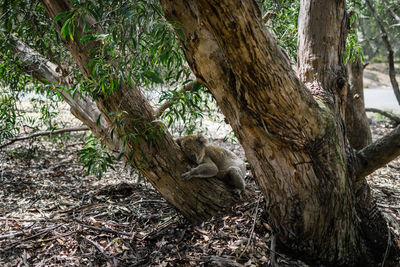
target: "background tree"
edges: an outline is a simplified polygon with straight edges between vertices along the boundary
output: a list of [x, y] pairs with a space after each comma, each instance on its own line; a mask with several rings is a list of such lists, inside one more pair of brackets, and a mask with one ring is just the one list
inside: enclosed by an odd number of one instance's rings
[[[329, 264], [349, 265], [360, 263], [372, 265], [383, 260], [390, 235], [386, 223], [374, 204], [364, 177], [400, 154], [400, 127], [376, 143], [370, 145], [356, 153], [348, 147], [344, 125], [344, 118], [347, 93], [346, 72], [344, 64], [345, 41], [349, 25], [344, 1], [300, 1], [297, 75], [284, 54], [264, 25], [258, 4], [254, 1], [174, 1], [162, 0], [162, 8], [171, 25], [164, 20], [156, 3], [149, 2], [158, 15], [162, 29], [175, 29], [187, 61], [198, 81], [210, 90], [245, 151], [259, 185], [267, 201], [267, 208], [272, 226], [277, 232], [280, 243], [305, 258]], [[157, 83], [163, 73], [152, 69], [142, 72], [135, 64], [137, 59], [129, 52], [138, 52], [137, 58], [147, 53], [135, 49], [125, 50], [124, 42], [133, 40], [137, 30], [131, 23], [103, 24], [103, 17], [112, 19], [115, 11], [110, 6], [111, 14], [94, 1], [87, 2], [59, 0], [51, 1], [43, 0], [41, 5], [33, 5], [41, 11], [42, 5], [51, 18], [44, 27], [48, 27], [52, 23], [79, 68], [75, 70], [81, 86], [74, 88], [88, 92], [112, 131], [101, 137], [110, 140], [117, 139], [122, 146], [123, 156], [127, 162], [139, 170], [160, 192], [166, 200], [190, 220], [198, 220], [209, 217], [228, 205], [234, 199], [223, 183], [211, 179], [182, 182], [179, 175], [186, 170], [187, 162], [167, 131], [155, 118], [153, 108], [139, 88], [143, 77]], [[124, 2], [128, 8], [121, 7], [131, 19], [141, 17], [129, 9], [134, 5]], [[111, 30], [120, 26], [133, 34], [120, 36]], [[158, 62], [165, 58], [157, 54], [152, 60]], [[155, 51], [164, 51], [160, 43]]]
[[345, 114], [345, 120], [348, 140], [351, 147], [358, 150], [372, 143], [372, 136], [368, 120], [365, 109], [364, 95], [363, 76], [365, 65], [363, 61], [364, 55], [360, 44], [358, 35], [359, 31], [357, 25], [359, 25], [360, 10], [362, 7], [361, 3], [357, 1], [353, 1], [350, 5], [351, 6], [348, 10], [350, 22], [350, 26], [346, 46], [345, 60], [347, 63], [348, 79], [349, 85], [347, 94]]

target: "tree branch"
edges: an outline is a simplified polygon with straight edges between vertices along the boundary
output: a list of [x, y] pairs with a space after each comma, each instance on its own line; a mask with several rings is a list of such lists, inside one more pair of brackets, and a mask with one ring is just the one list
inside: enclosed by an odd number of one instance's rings
[[400, 91], [399, 86], [396, 79], [396, 73], [394, 65], [394, 53], [388, 38], [388, 35], [384, 25], [378, 14], [376, 12], [370, 1], [371, 0], [366, 0], [366, 2], [378, 25], [382, 34], [381, 35], [382, 40], [386, 48], [389, 67], [389, 75], [393, 90], [397, 100], [400, 105]]
[[398, 22], [400, 26], [400, 17], [394, 12], [393, 7], [390, 6], [387, 2], [388, 1], [383, 1], [383, 2], [387, 9], [394, 19], [398, 21]]
[[[173, 98], [168, 101], [164, 102], [158, 109], [155, 113], [155, 117], [158, 118], [159, 118], [166, 109], [173, 105], [174, 100], [178, 97], [176, 96], [173, 97]], [[178, 91], [178, 95], [182, 94], [187, 91], [191, 91], [196, 83], [198, 83], [197, 79], [196, 81], [191, 82], [186, 85], [181, 89]]]
[[396, 125], [400, 124], [400, 117], [394, 115], [379, 109], [373, 108], [366, 108], [366, 112], [372, 112], [380, 114], [388, 118], [395, 123], [396, 123]]
[[[109, 124], [103, 117], [95, 102], [91, 100], [88, 96], [78, 91], [75, 95], [75, 97], [67, 90], [61, 89], [55, 86], [61, 84], [67, 89], [71, 88], [71, 84], [66, 81], [64, 75], [58, 71], [58, 66], [50, 61], [13, 35], [9, 36], [12, 40], [10, 49], [17, 55], [21, 63], [21, 70], [43, 83], [56, 85], [52, 88], [59, 93], [64, 100], [70, 106], [70, 110], [72, 114], [89, 127], [95, 136], [100, 137], [109, 145], [112, 150], [119, 150], [121, 146], [121, 142], [116, 138], [104, 138], [109, 136], [109, 132], [111, 128]], [[98, 120], [100, 117], [100, 124], [98, 124]]]
[[86, 131], [90, 130], [87, 126], [84, 126], [80, 127], [75, 127], [67, 128], [51, 131], [46, 131], [36, 132], [32, 134], [25, 136], [15, 138], [9, 141], [9, 142], [2, 145], [0, 145], [0, 149], [1, 149], [14, 143], [18, 141], [21, 141], [29, 139], [40, 136], [45, 136], [55, 134], [60, 134], [69, 132], [80, 131]]
[[388, 163], [395, 158], [400, 155], [400, 124], [391, 132], [382, 138], [376, 141], [370, 145], [364, 148], [356, 153], [356, 163], [355, 176], [357, 181], [362, 179], [369, 174]]

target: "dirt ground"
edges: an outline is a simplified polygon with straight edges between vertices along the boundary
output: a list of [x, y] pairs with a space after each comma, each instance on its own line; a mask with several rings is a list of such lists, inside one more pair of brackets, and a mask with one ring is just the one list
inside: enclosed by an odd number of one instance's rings
[[[137, 177], [133, 175], [120, 164], [113, 170], [108, 171], [101, 180], [86, 174], [78, 162], [77, 153], [82, 147], [82, 134], [75, 133], [55, 143], [47, 141], [43, 138], [23, 143], [17, 143], [0, 152], [0, 266], [7, 266], [205, 266], [266, 266], [270, 264], [271, 229], [267, 222], [264, 207], [264, 200], [250, 175], [246, 178], [250, 189], [256, 192], [257, 198], [246, 199], [234, 206], [230, 212], [223, 217], [213, 218], [199, 225], [191, 225], [164, 201], [151, 185], [143, 181], [137, 183]], [[400, 158], [369, 176], [368, 180], [379, 205], [383, 211], [400, 221]], [[373, 121], [372, 128], [375, 139], [391, 130], [391, 123]], [[307, 266], [302, 262], [277, 252], [276, 259], [281, 266]], [[214, 141], [235, 150], [241, 150], [237, 145], [224, 143], [220, 140]]]

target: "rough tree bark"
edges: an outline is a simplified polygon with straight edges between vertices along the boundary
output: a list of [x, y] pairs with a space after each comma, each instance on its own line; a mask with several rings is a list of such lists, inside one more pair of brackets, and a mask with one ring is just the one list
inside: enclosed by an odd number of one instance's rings
[[[139, 170], [146, 177], [168, 202], [189, 220], [198, 221], [207, 218], [224, 209], [231, 206], [235, 199], [225, 184], [215, 179], [195, 179], [188, 181], [181, 181], [181, 174], [186, 171], [188, 164], [182, 153], [170, 134], [166, 131], [160, 123], [155, 121], [154, 111], [142, 93], [139, 88], [130, 88], [127, 83], [121, 82], [119, 88], [110, 95], [100, 95], [96, 100], [96, 104], [107, 123], [114, 130], [114, 134], [121, 143], [125, 142], [125, 157], [131, 165]], [[92, 51], [100, 51], [100, 44], [94, 41], [80, 43], [76, 35], [74, 40], [62, 38], [83, 73], [88, 78], [94, 80], [98, 79], [92, 73], [90, 62], [96, 55]], [[72, 10], [69, 0], [43, 0], [42, 3], [50, 17], [54, 19], [58, 14]], [[101, 33], [103, 31], [92, 17], [88, 16], [83, 18], [91, 29]], [[83, 27], [83, 20], [77, 21], [76, 34], [84, 34]], [[62, 19], [54, 23], [59, 31], [62, 26]]]
[[[361, 166], [360, 159], [347, 146], [344, 125], [345, 102], [347, 93], [346, 71], [343, 61], [344, 48], [347, 29], [347, 18], [345, 10], [345, 1], [302, 1], [299, 22], [299, 65], [300, 81], [278, 48], [271, 35], [263, 26], [257, 3], [251, 0], [217, 1], [180, 1], [161, 0], [167, 19], [180, 22], [185, 36], [182, 45], [189, 64], [200, 82], [209, 88], [234, 131], [245, 151], [259, 185], [267, 200], [267, 209], [273, 226], [277, 232], [281, 244], [309, 259], [317, 259], [327, 264], [350, 265], [361, 263], [372, 265], [382, 260], [386, 246], [388, 233], [385, 221], [377, 210], [377, 222], [371, 225], [367, 216], [374, 206], [361, 172], [354, 172], [355, 166]], [[380, 154], [384, 153], [377, 144], [371, 144]], [[397, 145], [392, 155], [400, 154]]]
[[357, 57], [354, 62], [349, 62], [347, 65], [349, 76], [349, 86], [347, 94], [346, 105], [345, 118], [347, 133], [347, 137], [352, 148], [359, 150], [364, 147], [372, 143], [372, 137], [370, 128], [365, 108], [364, 99], [363, 76], [363, 72], [364, 68], [359, 57]]
[[[343, 52], [347, 27], [344, 0], [302, 1], [299, 23], [299, 79], [270, 34], [264, 27], [256, 0], [197, 1], [189, 0], [161, 0], [166, 15], [170, 20], [179, 21], [186, 38], [182, 45], [189, 64], [200, 82], [210, 89], [242, 145], [261, 189], [267, 200], [267, 208], [272, 225], [277, 232], [280, 243], [305, 258], [328, 264], [351, 265], [362, 263], [372, 265], [382, 260], [388, 239], [387, 225], [371, 200], [368, 187], [364, 181], [364, 175], [378, 168], [400, 154], [399, 142], [400, 130], [393, 131], [384, 141], [395, 144], [388, 153], [380, 143], [371, 144], [356, 154], [347, 147], [344, 125], [345, 102], [347, 93], [346, 70], [343, 64]], [[158, 123], [154, 122], [154, 112], [138, 88], [131, 88], [121, 81], [119, 88], [111, 96], [101, 95], [96, 99], [96, 104], [109, 125], [114, 128], [115, 135], [126, 142], [126, 154], [132, 165], [136, 166], [160, 192], [166, 200], [179, 210], [185, 217], [193, 221], [206, 218], [230, 204], [233, 198], [221, 182], [210, 179], [182, 182], [179, 177], [186, 169], [187, 164], [181, 152], [168, 133], [160, 130]], [[83, 74], [95, 80], [89, 64], [99, 44], [95, 42], [80, 43], [78, 38], [68, 39], [63, 40], [79, 65]], [[68, 0], [41, 0], [51, 18], [71, 9]], [[86, 16], [85, 21], [98, 32], [102, 32], [93, 19]], [[149, 130], [159, 130], [160, 134], [149, 141]], [[124, 123], [115, 124], [116, 114], [121, 114]], [[83, 33], [80, 20], [77, 25], [76, 33]], [[372, 159], [387, 154], [379, 163]], [[62, 21], [57, 21], [56, 26], [60, 29]]]

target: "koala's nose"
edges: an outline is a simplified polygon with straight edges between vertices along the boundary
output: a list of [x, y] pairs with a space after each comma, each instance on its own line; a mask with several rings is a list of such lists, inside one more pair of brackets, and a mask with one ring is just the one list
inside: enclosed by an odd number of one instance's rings
[[193, 155], [190, 155], [190, 160], [195, 163], [197, 162], [197, 158], [195, 154], [191, 154]]

